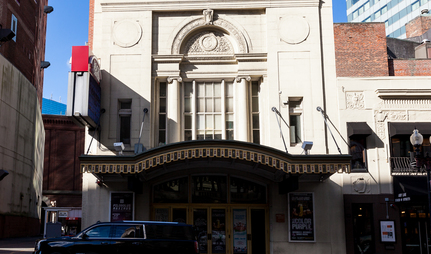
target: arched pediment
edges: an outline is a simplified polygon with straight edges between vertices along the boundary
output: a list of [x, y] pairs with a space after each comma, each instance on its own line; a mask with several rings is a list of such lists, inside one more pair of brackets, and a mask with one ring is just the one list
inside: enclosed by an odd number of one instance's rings
[[206, 53], [211, 52], [215, 53], [220, 52], [230, 52], [230, 50], [234, 53], [249, 53], [249, 43], [247, 43], [246, 36], [240, 29], [231, 22], [223, 18], [218, 18], [210, 24], [207, 23], [204, 16], [198, 18], [194, 18], [183, 24], [181, 26], [177, 31], [171, 41], [171, 54], [182, 54], [184, 49], [188, 53]]

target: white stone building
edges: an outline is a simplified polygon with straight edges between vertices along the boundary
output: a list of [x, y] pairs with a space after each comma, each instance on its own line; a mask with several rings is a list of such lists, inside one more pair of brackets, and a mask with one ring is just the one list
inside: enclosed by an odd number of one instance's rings
[[[289, 1], [283, 0], [261, 1], [145, 1], [95, 0], [90, 2], [90, 48], [99, 61], [102, 77], [100, 84], [101, 103], [97, 108], [103, 113], [88, 122], [87, 116], [70, 105], [78, 105], [79, 92], [69, 94], [69, 113], [89, 125], [86, 142], [87, 154], [80, 157], [83, 176], [82, 222], [84, 227], [99, 221], [132, 220], [163, 220], [190, 223], [197, 227], [200, 253], [345, 253], [357, 243], [347, 241], [352, 232], [347, 223], [345, 202], [381, 204], [380, 197], [393, 195], [392, 179], [385, 142], [374, 148], [368, 132], [386, 130], [379, 127], [389, 119], [378, 115], [382, 94], [394, 84], [401, 90], [406, 80], [378, 79], [336, 79], [331, 1]], [[367, 140], [367, 171], [351, 174], [349, 147], [342, 141], [351, 135], [363, 135]], [[78, 71], [72, 74], [77, 90], [82, 76], [87, 80], [89, 75]], [[375, 228], [374, 249], [381, 250], [387, 246], [377, 238], [379, 230]], [[429, 79], [417, 80], [417, 88], [421, 88]], [[371, 128], [358, 132], [364, 121]], [[374, 219], [387, 215], [379, 209]], [[311, 141], [312, 148], [303, 149]], [[329, 118], [323, 117], [323, 110]]]

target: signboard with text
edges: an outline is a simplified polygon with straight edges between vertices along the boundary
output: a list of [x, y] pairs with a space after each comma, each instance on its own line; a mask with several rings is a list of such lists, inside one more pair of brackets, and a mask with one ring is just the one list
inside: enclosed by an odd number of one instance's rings
[[314, 206], [313, 193], [289, 193], [289, 241], [314, 242], [315, 240]]
[[127, 220], [133, 220], [134, 198], [134, 193], [132, 192], [112, 192], [111, 195], [111, 222]]

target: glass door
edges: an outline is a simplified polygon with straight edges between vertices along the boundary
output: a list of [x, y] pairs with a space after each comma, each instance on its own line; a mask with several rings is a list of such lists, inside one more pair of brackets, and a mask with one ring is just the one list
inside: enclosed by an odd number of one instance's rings
[[431, 242], [427, 220], [422, 219], [420, 220], [407, 220], [403, 222], [404, 232], [403, 231], [404, 248], [404, 252], [406, 253], [431, 254]]
[[226, 235], [226, 209], [222, 208], [194, 208], [193, 211], [193, 224], [195, 227], [200, 253], [206, 253], [210, 254], [217, 253], [226, 253], [227, 240]]

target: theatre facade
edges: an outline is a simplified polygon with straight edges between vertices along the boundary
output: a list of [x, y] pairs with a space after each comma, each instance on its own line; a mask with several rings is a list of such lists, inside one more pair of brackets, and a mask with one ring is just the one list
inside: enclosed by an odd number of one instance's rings
[[183, 1], [91, 0], [89, 45], [73, 49], [69, 88], [68, 115], [87, 127], [85, 153], [80, 159], [83, 176], [82, 209], [82, 228], [101, 221], [136, 220], [174, 221], [195, 225], [201, 253], [346, 253], [343, 195], [343, 175], [350, 173], [350, 155], [340, 136], [331, 134], [325, 124], [327, 115], [333, 115], [332, 123], [338, 126], [337, 97], [336, 84], [331, 2], [311, 0], [299, 1], [274, 0], [270, 1]]

